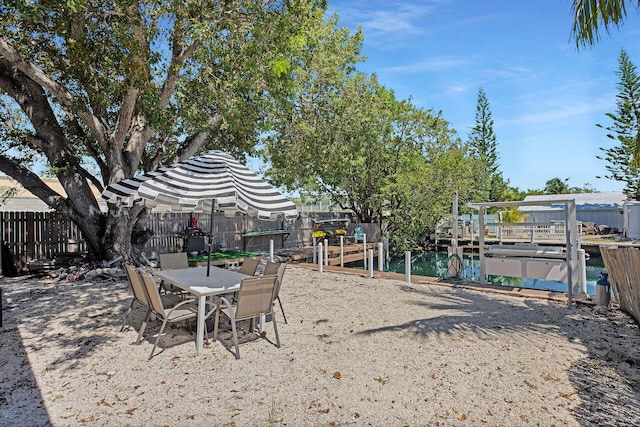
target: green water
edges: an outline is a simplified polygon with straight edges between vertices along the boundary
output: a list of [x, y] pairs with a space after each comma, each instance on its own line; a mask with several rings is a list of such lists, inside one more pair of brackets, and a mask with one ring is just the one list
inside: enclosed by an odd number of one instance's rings
[[[414, 254], [411, 259], [411, 274], [415, 275], [444, 278], [448, 276], [448, 255], [444, 252], [424, 252]], [[508, 286], [514, 286], [531, 289], [567, 292], [567, 283], [548, 280], [525, 278], [516, 278], [500, 276], [489, 276], [488, 279], [491, 283]], [[601, 257], [592, 257], [586, 261], [587, 283], [587, 294], [596, 294], [596, 282], [599, 278], [599, 273], [604, 271], [604, 265]], [[472, 281], [480, 281], [479, 255], [464, 254], [462, 262], [463, 268], [460, 277]], [[405, 257], [392, 258], [387, 266], [383, 270], [405, 274]], [[354, 268], [363, 268], [363, 261], [348, 265]], [[374, 258], [374, 267], [377, 271], [377, 258]]]

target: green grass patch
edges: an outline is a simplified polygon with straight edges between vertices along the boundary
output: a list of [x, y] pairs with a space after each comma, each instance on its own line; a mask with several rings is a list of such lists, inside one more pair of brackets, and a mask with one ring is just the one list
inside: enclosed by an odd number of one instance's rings
[[[223, 252], [217, 251], [211, 253], [211, 260], [214, 261], [226, 260], [240, 258], [245, 258], [259, 256], [261, 255], [257, 253], [252, 253], [240, 251], [225, 251]], [[207, 262], [208, 258], [207, 254], [203, 254], [193, 257], [191, 256], [187, 259], [192, 262]]]

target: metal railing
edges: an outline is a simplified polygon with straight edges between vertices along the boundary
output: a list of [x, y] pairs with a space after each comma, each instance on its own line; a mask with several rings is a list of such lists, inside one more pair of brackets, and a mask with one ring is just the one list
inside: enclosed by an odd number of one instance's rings
[[557, 224], [552, 225], [548, 224], [527, 224], [525, 225], [507, 225], [503, 226], [497, 225], [498, 237], [508, 239], [528, 239], [533, 241], [548, 240], [561, 240], [565, 238], [566, 234], [566, 228], [565, 224]]

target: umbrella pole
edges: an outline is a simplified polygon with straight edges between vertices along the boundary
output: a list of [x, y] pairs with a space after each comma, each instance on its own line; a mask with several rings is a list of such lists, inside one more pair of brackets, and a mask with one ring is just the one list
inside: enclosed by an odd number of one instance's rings
[[214, 211], [215, 199], [212, 199], [212, 203], [210, 221], [209, 245], [208, 255], [207, 268], [207, 277], [211, 276], [210, 275], [211, 254], [212, 252], [213, 234], [214, 228], [213, 224], [214, 218]]

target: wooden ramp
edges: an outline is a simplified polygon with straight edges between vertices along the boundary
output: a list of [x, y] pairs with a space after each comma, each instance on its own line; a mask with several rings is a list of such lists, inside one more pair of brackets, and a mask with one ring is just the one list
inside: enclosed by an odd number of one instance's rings
[[[344, 264], [360, 261], [363, 261], [365, 256], [364, 244], [351, 244], [349, 245], [344, 245], [343, 250], [343, 258]], [[334, 266], [340, 266], [340, 246], [328, 245], [328, 264]], [[376, 243], [367, 243], [367, 251], [372, 248], [375, 252], [377, 256]]]
[[[293, 262], [311, 262], [313, 255], [313, 247], [308, 247], [295, 250], [278, 251], [278, 255], [286, 257]], [[364, 260], [364, 244], [360, 243], [358, 244], [352, 244], [344, 245], [343, 250], [345, 264]], [[340, 266], [340, 245], [328, 245], [328, 264], [334, 266]], [[372, 249], [375, 251], [373, 255], [377, 256], [377, 243], [367, 243], [367, 250]]]

